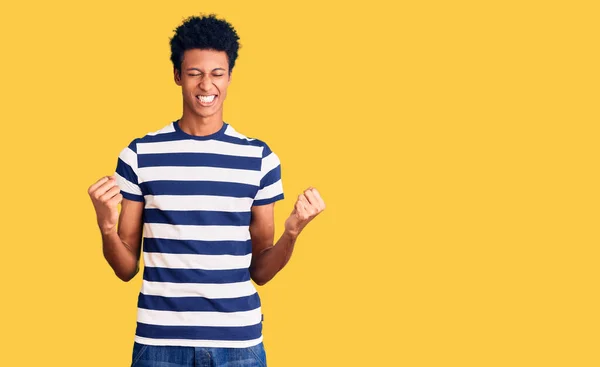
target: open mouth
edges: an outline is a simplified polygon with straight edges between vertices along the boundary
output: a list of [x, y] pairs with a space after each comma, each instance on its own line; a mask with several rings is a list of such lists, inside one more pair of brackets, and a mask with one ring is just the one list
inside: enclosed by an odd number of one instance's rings
[[199, 102], [201, 106], [206, 106], [204, 107], [211, 106], [214, 104], [218, 97], [217, 95], [197, 95], [196, 97]]

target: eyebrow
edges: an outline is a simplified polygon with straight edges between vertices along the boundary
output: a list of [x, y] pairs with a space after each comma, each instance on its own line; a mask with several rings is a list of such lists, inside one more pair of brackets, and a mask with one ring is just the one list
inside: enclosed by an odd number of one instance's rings
[[[195, 70], [201, 72], [203, 71], [197, 68], [189, 68], [185, 70], [188, 71]], [[211, 71], [223, 70], [221, 71], [226, 71], [226, 69], [222, 68], [218, 67], [220, 68], [216, 68]]]

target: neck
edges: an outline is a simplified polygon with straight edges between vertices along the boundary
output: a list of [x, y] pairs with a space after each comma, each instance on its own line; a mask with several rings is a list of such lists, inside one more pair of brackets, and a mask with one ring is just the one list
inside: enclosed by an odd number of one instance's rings
[[222, 111], [220, 111], [211, 116], [205, 117], [190, 113], [184, 109], [183, 114], [179, 121], [180, 128], [187, 134], [198, 136], [204, 136], [213, 134], [220, 130], [223, 125]]

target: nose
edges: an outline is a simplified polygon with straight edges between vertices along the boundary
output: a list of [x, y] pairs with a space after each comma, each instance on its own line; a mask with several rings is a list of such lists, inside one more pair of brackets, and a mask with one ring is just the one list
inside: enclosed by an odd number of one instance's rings
[[206, 91], [210, 90], [212, 83], [211, 77], [207, 75], [203, 75], [205, 76], [202, 76], [199, 85], [200, 89]]

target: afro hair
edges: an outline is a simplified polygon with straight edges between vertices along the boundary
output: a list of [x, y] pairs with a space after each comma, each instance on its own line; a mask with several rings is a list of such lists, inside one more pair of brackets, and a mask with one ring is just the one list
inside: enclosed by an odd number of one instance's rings
[[185, 19], [182, 24], [174, 30], [175, 34], [170, 40], [171, 54], [171, 60], [175, 69], [180, 72], [185, 50], [193, 49], [208, 49], [218, 51], [224, 51], [228, 57], [229, 67], [229, 73], [231, 73], [235, 64], [240, 46], [239, 41], [239, 37], [236, 31], [231, 24], [222, 19], [218, 19], [215, 14], [198, 16], [191, 16]]

